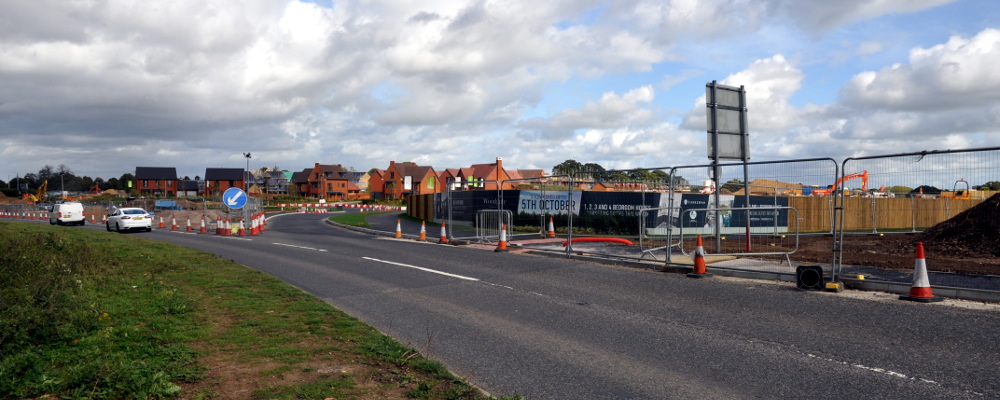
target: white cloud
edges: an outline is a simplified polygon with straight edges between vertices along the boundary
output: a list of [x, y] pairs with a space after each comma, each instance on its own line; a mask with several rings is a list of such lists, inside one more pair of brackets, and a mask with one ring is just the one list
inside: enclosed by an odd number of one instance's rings
[[953, 35], [946, 43], [927, 48], [916, 48], [910, 51], [909, 64], [896, 64], [878, 71], [869, 71], [857, 74], [840, 93], [843, 103], [860, 107], [871, 107], [900, 110], [921, 111], [932, 109], [978, 107], [983, 104], [1000, 100], [1000, 69], [995, 67], [1000, 64], [1000, 29], [987, 29], [968, 39]]

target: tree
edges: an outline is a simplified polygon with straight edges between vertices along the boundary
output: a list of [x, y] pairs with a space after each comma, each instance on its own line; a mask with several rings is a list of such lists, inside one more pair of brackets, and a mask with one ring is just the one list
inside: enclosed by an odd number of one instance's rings
[[995, 191], [1000, 190], [1000, 181], [989, 181], [980, 187], [980, 190], [990, 190]]
[[933, 186], [927, 185], [922, 185], [909, 192], [912, 194], [940, 194], [941, 190]]
[[583, 164], [575, 160], [570, 159], [563, 162], [554, 166], [552, 170], [554, 175], [569, 175], [583, 170], [584, 166]]
[[729, 190], [729, 192], [734, 193], [744, 188], [744, 182], [740, 180], [732, 179], [722, 185], [721, 189]]

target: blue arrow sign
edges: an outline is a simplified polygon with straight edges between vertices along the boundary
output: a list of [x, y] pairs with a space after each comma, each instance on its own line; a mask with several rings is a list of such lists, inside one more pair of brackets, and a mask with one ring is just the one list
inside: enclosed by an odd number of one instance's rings
[[247, 197], [244, 191], [238, 188], [233, 187], [226, 190], [223, 195], [223, 201], [225, 204], [227, 206], [234, 209], [240, 209], [245, 205], [247, 201]]

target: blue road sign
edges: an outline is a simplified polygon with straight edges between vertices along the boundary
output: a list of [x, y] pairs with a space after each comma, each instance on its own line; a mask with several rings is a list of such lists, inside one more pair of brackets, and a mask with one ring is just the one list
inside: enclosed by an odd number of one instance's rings
[[239, 209], [246, 205], [247, 197], [244, 191], [238, 188], [233, 187], [226, 190], [223, 195], [223, 202], [229, 207], [235, 209]]

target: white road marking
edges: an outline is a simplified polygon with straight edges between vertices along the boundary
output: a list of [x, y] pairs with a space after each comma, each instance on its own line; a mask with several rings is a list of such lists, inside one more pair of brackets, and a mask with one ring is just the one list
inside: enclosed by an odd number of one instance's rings
[[297, 248], [301, 249], [312, 250], [322, 252], [327, 252], [327, 250], [326, 249], [322, 249], [307, 247], [288, 244], [274, 242], [274, 243], [271, 244], [282, 246]]
[[423, 267], [401, 263], [376, 259], [368, 257], [361, 257], [364, 259], [377, 262], [393, 265], [410, 268], [442, 275], [470, 281], [480, 281], [479, 279], [445, 272]]

